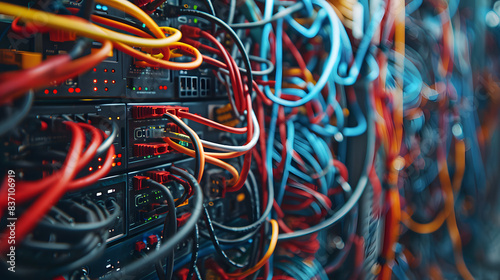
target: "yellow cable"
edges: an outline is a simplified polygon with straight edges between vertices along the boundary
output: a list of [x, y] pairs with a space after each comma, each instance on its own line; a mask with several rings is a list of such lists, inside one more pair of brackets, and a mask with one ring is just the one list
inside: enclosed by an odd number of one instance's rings
[[[437, 231], [443, 224], [451, 214], [454, 206], [453, 192], [457, 193], [460, 188], [465, 170], [465, 157], [466, 149], [464, 141], [457, 141], [455, 144], [455, 172], [452, 185], [446, 184], [442, 184], [444, 199], [444, 207], [432, 221], [428, 223], [419, 223], [414, 221], [409, 213], [405, 211], [402, 211], [402, 222], [411, 230], [420, 234], [428, 234]], [[447, 175], [447, 168], [441, 168], [439, 177]], [[445, 180], [444, 176], [441, 180]]]
[[278, 223], [273, 219], [270, 220], [270, 221], [272, 228], [272, 234], [270, 243], [267, 251], [263, 258], [253, 267], [246, 270], [242, 272], [233, 273], [229, 273], [228, 276], [232, 278], [242, 279], [254, 273], [267, 263], [269, 259], [273, 254], [277, 244], [278, 239], [279, 231]]
[[102, 28], [89, 22], [74, 16], [63, 16], [32, 9], [6, 3], [0, 4], [0, 14], [3, 14], [15, 17], [19, 17], [21, 21], [31, 21], [45, 26], [50, 28], [63, 30], [77, 33], [78, 35], [101, 41], [106, 40], [123, 43], [132, 46], [158, 48], [163, 48], [171, 44], [180, 40], [182, 36], [180, 31], [174, 28], [164, 27], [161, 30], [171, 36], [154, 39], [150, 39], [137, 37]]
[[[169, 49], [178, 49], [195, 57], [195, 60], [190, 62], [174, 62], [162, 59], [158, 59], [122, 43], [117, 42], [113, 43], [115, 48], [127, 54], [144, 61], [148, 63], [151, 67], [160, 67], [168, 69], [177, 70], [187, 70], [194, 69], [200, 66], [203, 61], [203, 58], [199, 50], [187, 44], [180, 42], [175, 42], [168, 45]], [[173, 53], [170, 57], [174, 57]]]

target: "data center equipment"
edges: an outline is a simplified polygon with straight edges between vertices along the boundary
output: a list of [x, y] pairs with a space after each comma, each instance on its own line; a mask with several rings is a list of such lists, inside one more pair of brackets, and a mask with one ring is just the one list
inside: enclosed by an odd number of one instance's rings
[[500, 167], [500, 1], [480, 0], [1, 0], [0, 13], [0, 279], [102, 280], [106, 279], [215, 280], [240, 279], [286, 280], [293, 279], [500, 279], [500, 218], [498, 182]]

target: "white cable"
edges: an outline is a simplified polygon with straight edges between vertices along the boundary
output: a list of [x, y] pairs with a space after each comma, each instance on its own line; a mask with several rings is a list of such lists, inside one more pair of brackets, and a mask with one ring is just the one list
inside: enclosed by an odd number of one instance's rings
[[[255, 114], [252, 110], [251, 115], [254, 126], [254, 133], [251, 140], [243, 146], [233, 146], [216, 143], [201, 139], [200, 140], [204, 147], [210, 148], [215, 150], [227, 152], [246, 152], [253, 148], [256, 144], [259, 138], [260, 134], [260, 128]], [[178, 139], [184, 141], [190, 141], [186, 136], [182, 134], [172, 133], [167, 133], [166, 136], [170, 138]]]
[[260, 134], [260, 130], [258, 122], [255, 114], [252, 109], [251, 115], [254, 126], [254, 131], [252, 139], [246, 144], [242, 146], [233, 146], [216, 143], [211, 142], [206, 140], [201, 140], [203, 146], [216, 150], [228, 152], [244, 152], [248, 151], [254, 147], [258, 141]]

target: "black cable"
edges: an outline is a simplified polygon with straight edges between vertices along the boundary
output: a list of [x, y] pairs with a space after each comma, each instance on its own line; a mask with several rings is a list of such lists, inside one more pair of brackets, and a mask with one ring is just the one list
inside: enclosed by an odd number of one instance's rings
[[[78, 269], [88, 264], [92, 261], [99, 257], [104, 251], [105, 247], [105, 240], [101, 240], [95, 248], [87, 254], [86, 254], [81, 258], [69, 264], [63, 266], [49, 267], [45, 267], [38, 269], [31, 266], [23, 267], [19, 265], [16, 265], [16, 273], [12, 273], [9, 275], [13, 278], [24, 279], [50, 279], [54, 276], [59, 275]], [[5, 262], [0, 262], [0, 265], [4, 266], [5, 270], [2, 271], [7, 271]]]
[[197, 267], [196, 265], [194, 268], [194, 270], [198, 280], [202, 280], [202, 278], [198, 268]]
[[[203, 0], [204, 3], [206, 7], [209, 11], [210, 14], [214, 16], [217, 16], [212, 2], [211, 0]], [[189, 278], [188, 278], [189, 280], [191, 279]]]
[[175, 201], [175, 206], [177, 207], [182, 204], [187, 200], [189, 194], [188, 187], [187, 189], [184, 185], [183, 187], [184, 189], [183, 193], [180, 198]]
[[87, 38], [81, 37], [76, 40], [75, 44], [72, 49], [68, 52], [68, 55], [73, 59], [75, 59], [83, 55], [85, 50], [90, 47], [92, 40]]
[[187, 279], [187, 280], [191, 280], [193, 276], [197, 262], [200, 244], [199, 243], [199, 232], [198, 225], [196, 225], [192, 235], [193, 243], [192, 253], [190, 263]]
[[138, 260], [128, 265], [123, 267], [120, 271], [116, 271], [103, 277], [102, 279], [122, 279], [126, 277], [130, 278], [134, 272], [169, 254], [175, 247], [179, 243], [185, 240], [194, 229], [200, 217], [203, 210], [203, 194], [200, 186], [196, 180], [192, 175], [181, 169], [173, 166], [169, 170], [174, 174], [180, 176], [187, 180], [194, 189], [195, 197], [189, 205], [192, 205], [191, 216], [184, 226], [182, 226], [175, 236], [169, 239], [164, 241], [162, 246], [159, 249], [152, 252], [146, 257]]
[[[260, 211], [259, 194], [257, 186], [253, 172], [249, 171], [249, 178], [252, 183], [247, 180], [244, 185], [250, 197], [250, 201], [249, 206], [252, 210], [253, 220], [257, 220], [260, 216]], [[239, 244], [243, 243], [248, 240], [255, 237], [255, 236], [259, 231], [259, 226], [255, 230], [243, 236], [241, 236], [235, 239], [221, 238], [217, 237], [219, 243], [225, 245], [230, 245]], [[206, 232], [202, 232], [201, 234], [205, 239], [211, 240], [211, 236]], [[251, 185], [255, 186], [253, 189]], [[213, 223], [216, 223], [214, 221], [210, 221]], [[252, 244], [256, 244], [255, 242]]]
[[270, 19], [253, 22], [244, 23], [232, 24], [230, 26], [231, 28], [236, 29], [248, 29], [262, 27], [267, 24], [275, 21], [286, 16], [299, 11], [304, 8], [303, 2], [299, 2], [285, 9], [280, 11], [273, 15]]
[[[0, 136], [12, 130], [26, 117], [30, 110], [34, 100], [34, 92], [30, 89], [29, 93], [20, 98], [14, 100], [14, 106], [2, 106], [4, 111], [5, 112], [9, 112], [8, 114], [2, 122], [0, 122]], [[20, 102], [19, 106], [17, 106], [17, 102]], [[16, 108], [17, 110], [13, 109]]]
[[[152, 186], [161, 190], [165, 195], [167, 201], [168, 211], [167, 217], [165, 219], [164, 223], [162, 240], [170, 238], [177, 233], [177, 217], [175, 204], [173, 195], [167, 187], [151, 179], [147, 179], [146, 182]], [[159, 272], [157, 268], [157, 273], [160, 279], [171, 279], [173, 274], [174, 259], [174, 255], [175, 251], [172, 250], [170, 254], [167, 259], [166, 266], [165, 278], [160, 278], [163, 274], [163, 268], [161, 264], [159, 265], [161, 272]], [[161, 262], [158, 260], [157, 264]]]
[[247, 70], [247, 84], [249, 93], [253, 93], [253, 75], [249, 57], [243, 44], [239, 37], [231, 27], [222, 20], [214, 16], [204, 12], [198, 10], [184, 9], [177, 6], [167, 5], [165, 6], [169, 16], [174, 17], [181, 15], [193, 16], [202, 18], [218, 25], [224, 29], [230, 36], [235, 43], [239, 50], [242, 55], [243, 61]]
[[82, 18], [90, 21], [91, 15], [94, 9], [94, 0], [85, 0], [83, 7], [79, 12], [80, 13]]
[[[162, 260], [157, 260], [159, 261], [155, 262], [155, 269], [157, 273], [158, 279], [160, 280], [164, 280], [166, 279], [166, 275], [164, 270], [163, 269], [163, 265], [161, 261]], [[143, 257], [147, 257], [147, 254], [146, 254], [141, 251], [141, 256]], [[168, 267], [168, 264], [167, 265]]]
[[183, 122], [175, 118], [171, 115], [167, 113], [163, 115], [163, 117], [174, 123], [180, 128], [181, 128], [184, 133], [189, 137], [193, 146], [195, 153], [195, 173], [194, 177], [198, 179], [200, 169], [201, 167], [201, 158], [200, 156], [201, 152], [196, 144], [197, 143], [196, 138], [187, 125]]
[[55, 231], [68, 234], [81, 233], [92, 231], [96, 231], [105, 228], [109, 228], [115, 221], [118, 217], [121, 211], [120, 207], [115, 201], [111, 201], [115, 210], [114, 210], [112, 214], [104, 220], [96, 222], [90, 223], [77, 223], [69, 225], [53, 224], [47, 222], [42, 220], [38, 225], [41, 229], [48, 229], [51, 231]]
[[[63, 274], [79, 268], [97, 258], [104, 252], [106, 240], [109, 234], [107, 228], [102, 228], [98, 230], [85, 235], [85, 238], [79, 234], [74, 235], [61, 234], [61, 239], [73, 239], [79, 241], [74, 244], [69, 243], [55, 242], [56, 238], [53, 232], [48, 242], [36, 240], [31, 236], [24, 240], [22, 244], [23, 248], [34, 250], [32, 254], [25, 254], [24, 257], [28, 256], [29, 260], [18, 262], [22, 265], [16, 266], [15, 278], [26, 279], [50, 279], [54, 276]], [[75, 202], [67, 202], [63, 206], [67, 205], [72, 210], [78, 211], [79, 216], [83, 215], [89, 223], [94, 223], [99, 221], [99, 219], [105, 219], [111, 216], [107, 210], [94, 203], [89, 203], [90, 208]], [[47, 219], [54, 223], [58, 223], [58, 220], [63, 223], [73, 218], [60, 209], [54, 209], [57, 211], [51, 211], [51, 213], [57, 216], [64, 216], [64, 219], [54, 219], [48, 215]], [[37, 266], [33, 265], [32, 258], [35, 258]], [[23, 263], [31, 264], [23, 267]], [[20, 255], [20, 260], [24, 258]]]
[[218, 239], [215, 234], [211, 219], [207, 209], [205, 205], [203, 206], [204, 212], [204, 220], [212, 242], [218, 256], [224, 260], [224, 262], [231, 266], [238, 268], [242, 268], [246, 266], [248, 264], [241, 264], [237, 263], [230, 259], [222, 249], [218, 240]]
[[[219, 243], [222, 245], [227, 245], [242, 244], [246, 242], [257, 234], [259, 230], [259, 228], [257, 228], [257, 229], [243, 236], [234, 239], [222, 238], [217, 238]], [[202, 237], [208, 239], [206, 240], [211, 240], [211, 238], [209, 234], [205, 232], [201, 231], [200, 234]], [[212, 220], [212, 224], [214, 223]]]
[[[249, 185], [249, 191], [251, 190], [253, 194], [252, 196], [255, 202], [251, 203], [254, 211], [253, 215], [254, 215], [253, 219], [257, 219], [260, 215], [260, 195], [259, 190], [256, 179], [251, 169], [248, 174], [249, 182], [247, 181]], [[259, 235], [255, 234], [253, 238], [251, 249], [252, 251], [249, 258], [249, 266], [252, 267], [258, 262], [259, 252]], [[259, 275], [256, 272], [255, 275]]]

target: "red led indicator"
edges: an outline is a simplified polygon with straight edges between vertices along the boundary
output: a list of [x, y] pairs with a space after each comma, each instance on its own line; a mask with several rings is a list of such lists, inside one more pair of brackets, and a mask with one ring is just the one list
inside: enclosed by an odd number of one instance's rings
[[115, 73], [115, 69], [112, 69], [111, 72], [114, 73]]
[[122, 157], [122, 154], [119, 154], [117, 155], [119, 159], [120, 158]]
[[100, 169], [103, 167], [100, 165], [97, 167]]
[[99, 156], [98, 161], [102, 161], [102, 157], [101, 159]]
[[139, 91], [142, 90], [142, 87], [139, 87], [138, 89]]
[[166, 90], [167, 88], [167, 86], [163, 86], [163, 89]]
[[89, 171], [92, 171], [94, 169], [91, 167], [89, 167]]
[[159, 86], [159, 90], [162, 90], [164, 88], [161, 86]]
[[49, 90], [47, 89], [43, 92], [46, 94], [50, 93], [49, 92]]
[[117, 165], [120, 166], [121, 166], [121, 162], [117, 162]]
[[108, 88], [106, 86], [104, 90], [107, 91], [108, 91]]
[[55, 88], [53, 91], [54, 94], [57, 94], [57, 90]]
[[94, 87], [93, 90], [96, 91], [99, 89], [96, 87]]
[[79, 88], [77, 88], [75, 89], [76, 93], [80, 93], [81, 91], [81, 89]]
[[112, 84], [115, 84], [117, 82], [114, 80], [112, 80]]
[[69, 88], [68, 91], [69, 93], [73, 93], [74, 92], [74, 88]]
[[108, 72], [108, 70], [106, 69], [104, 69], [104, 72]]
[[108, 82], [108, 80], [104, 80], [104, 83], [107, 84]]
[[93, 68], [93, 72], [96, 72], [98, 70], [95, 68]]
[[95, 79], [94, 78], [93, 83], [97, 83], [97, 79]]

